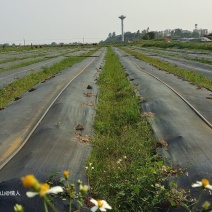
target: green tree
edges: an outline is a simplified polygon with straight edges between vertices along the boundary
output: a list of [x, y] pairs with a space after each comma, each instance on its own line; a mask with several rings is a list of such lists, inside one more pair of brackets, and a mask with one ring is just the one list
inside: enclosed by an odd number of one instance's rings
[[137, 38], [135, 39], [140, 39], [141, 36], [140, 31], [139, 29], [136, 33], [135, 37]]
[[51, 44], [52, 46], [56, 46], [58, 44], [56, 42], [52, 42]]
[[114, 38], [116, 37], [116, 33], [114, 31], [112, 34], [113, 39]]
[[181, 31], [183, 30], [178, 28], [176, 29], [175, 30], [174, 36], [177, 36], [182, 37], [183, 32]]
[[143, 35], [142, 39], [145, 40], [149, 40], [150, 38], [148, 34], [149, 33], [147, 33]]
[[154, 33], [156, 32], [152, 31], [147, 33], [149, 37], [150, 40], [155, 39], [156, 34]]
[[196, 38], [200, 37], [200, 35], [198, 31], [193, 31], [192, 36], [192, 37]]

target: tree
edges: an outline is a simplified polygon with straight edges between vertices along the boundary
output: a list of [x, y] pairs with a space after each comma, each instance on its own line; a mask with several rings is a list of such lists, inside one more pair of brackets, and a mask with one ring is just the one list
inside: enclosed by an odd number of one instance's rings
[[52, 46], [56, 46], [58, 44], [56, 42], [52, 42], [51, 44]]
[[150, 40], [155, 39], [156, 34], [154, 33], [156, 32], [152, 31], [147, 33], [149, 37]]
[[198, 31], [194, 30], [192, 34], [192, 37], [196, 38], [200, 37], [200, 35]]
[[192, 33], [189, 31], [183, 31], [182, 37], [187, 38], [188, 38], [192, 37]]
[[150, 39], [148, 33], [144, 34], [146, 35], [143, 35], [142, 39], [145, 40], [149, 40]]
[[135, 39], [140, 39], [141, 33], [140, 35], [140, 31], [139, 29], [136, 33], [135, 37], [137, 38]]
[[178, 36], [181, 37], [183, 33], [182, 31], [183, 30], [178, 28], [176, 29], [175, 30], [174, 36]]
[[125, 41], [132, 40], [134, 39], [135, 35], [135, 33], [132, 33], [128, 31], [128, 33], [127, 31], [124, 35], [125, 39]]
[[4, 43], [2, 47], [3, 47], [3, 50], [4, 48], [9, 46], [9, 43]]

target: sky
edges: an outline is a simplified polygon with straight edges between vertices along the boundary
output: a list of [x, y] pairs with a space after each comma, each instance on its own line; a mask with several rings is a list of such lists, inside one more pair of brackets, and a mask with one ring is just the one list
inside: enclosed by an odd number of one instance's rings
[[207, 29], [212, 32], [212, 0], [0, 0], [0, 44], [4, 43], [27, 44], [25, 45], [36, 44], [48, 44], [52, 42], [61, 43], [59, 42], [68, 43], [76, 42], [93, 43], [98, 42], [107, 38], [108, 34], [114, 32], [118, 35], [121, 34], [121, 21], [118, 17], [122, 15], [127, 16], [124, 20], [124, 31], [135, 32], [139, 30], [141, 31], [149, 27], [149, 31], [160, 31], [168, 29], [174, 29], [178, 28], [186, 30], [193, 30], [198, 23], [198, 28]]

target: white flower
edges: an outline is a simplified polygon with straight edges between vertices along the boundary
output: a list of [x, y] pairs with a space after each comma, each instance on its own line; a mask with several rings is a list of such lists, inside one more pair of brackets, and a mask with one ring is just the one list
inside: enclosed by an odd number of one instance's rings
[[119, 159], [117, 162], [117, 164], [120, 164], [122, 160], [123, 159]]
[[202, 187], [207, 188], [211, 190], [212, 190], [212, 187], [207, 179], [202, 179], [200, 183], [200, 181], [195, 182], [197, 183], [192, 184], [192, 187]]
[[37, 196], [35, 195], [45, 196], [47, 194], [56, 194], [62, 192], [63, 192], [63, 190], [61, 186], [57, 186], [50, 188], [49, 189], [49, 185], [45, 183], [46, 184], [42, 184], [40, 190], [37, 192], [26, 192], [27, 197], [31, 198], [32, 197]]
[[96, 205], [90, 209], [92, 210], [90, 211], [94, 212], [98, 210], [99, 208], [100, 210], [101, 211], [106, 211], [106, 209], [112, 209], [112, 207], [104, 200], [100, 200], [90, 199], [90, 201], [94, 204]]

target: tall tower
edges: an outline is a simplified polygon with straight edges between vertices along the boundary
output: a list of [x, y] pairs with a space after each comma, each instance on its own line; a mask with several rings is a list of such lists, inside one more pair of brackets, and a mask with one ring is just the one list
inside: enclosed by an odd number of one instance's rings
[[119, 17], [121, 19], [121, 23], [122, 37], [122, 42], [124, 42], [124, 29], [123, 20], [127, 17], [122, 15]]

